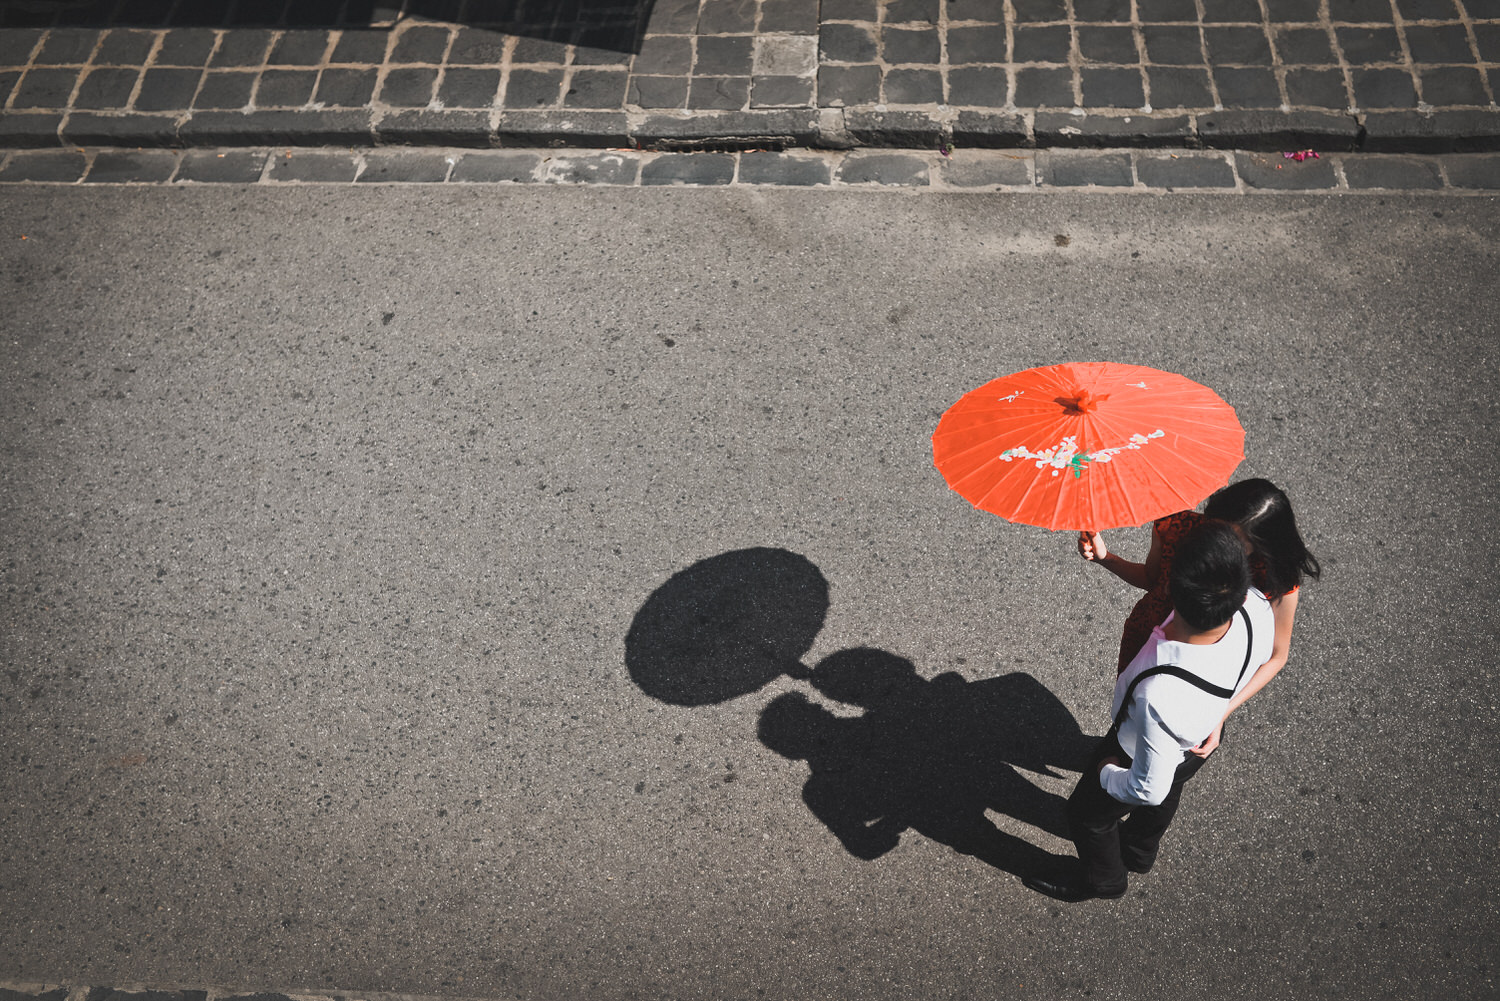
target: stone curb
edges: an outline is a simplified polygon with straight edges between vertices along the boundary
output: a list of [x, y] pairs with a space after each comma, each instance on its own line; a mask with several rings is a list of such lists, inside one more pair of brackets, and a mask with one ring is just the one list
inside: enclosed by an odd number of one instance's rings
[[1500, 151], [1500, 114], [1475, 111], [1370, 113], [1339, 115], [1322, 112], [1223, 111], [1182, 114], [1123, 114], [1034, 111], [997, 112], [945, 109], [808, 108], [684, 113], [582, 111], [334, 110], [203, 111], [159, 114], [92, 112], [12, 112], [0, 114], [0, 148], [29, 149], [81, 146], [177, 148], [278, 145], [297, 147], [402, 145], [481, 148], [537, 148], [737, 151], [802, 149], [1091, 148], [1214, 149], [1276, 151], [1311, 148], [1324, 152], [1460, 153]]
[[1397, 191], [1490, 196], [1500, 195], [1500, 153], [1413, 154], [1334, 153], [1295, 159], [1285, 153], [1248, 150], [1086, 149], [909, 151], [896, 149], [810, 150], [678, 151], [360, 147], [301, 149], [281, 147], [124, 150], [114, 147], [0, 151], [0, 184], [147, 185], [181, 187], [223, 183], [268, 185], [328, 184], [461, 186], [479, 184], [707, 187], [716, 186], [895, 189], [958, 192], [1076, 191], [1241, 193], [1276, 192], [1339, 194]]

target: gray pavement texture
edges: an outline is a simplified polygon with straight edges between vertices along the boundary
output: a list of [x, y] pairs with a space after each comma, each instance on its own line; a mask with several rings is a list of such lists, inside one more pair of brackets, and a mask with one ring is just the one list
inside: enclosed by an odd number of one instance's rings
[[[1497, 782], [1496, 560], [1476, 538], [1497, 513], [1497, 199], [1436, 194], [1134, 197], [578, 186], [5, 186], [0, 196], [0, 977], [9, 985], [100, 985], [361, 997], [373, 991], [459, 998], [1488, 998], [1500, 966]], [[1265, 475], [1286, 487], [1325, 576], [1304, 590], [1289, 667], [1232, 721], [1224, 749], [1194, 782], [1158, 867], [1120, 900], [1067, 907], [1025, 890], [1017, 873], [1067, 855], [1057, 808], [1074, 780], [1068, 749], [1104, 729], [1127, 587], [1078, 559], [1071, 537], [1008, 524], [969, 508], [932, 469], [929, 434], [950, 402], [999, 373], [1086, 358], [1180, 370], [1233, 402], [1248, 433], [1241, 476]], [[905, 678], [912, 702], [865, 713], [858, 689], [809, 685], [831, 663]], [[930, 771], [929, 806], [866, 838], [859, 811]], [[1117, 552], [1144, 554], [1146, 531], [1113, 532]]]
[[479, 184], [580, 184], [622, 186], [688, 186], [895, 187], [931, 191], [1057, 191], [1105, 188], [1116, 191], [1169, 192], [1179, 190], [1237, 193], [1296, 191], [1347, 194], [1421, 190], [1488, 195], [1500, 190], [1500, 154], [1332, 154], [1298, 161], [1285, 153], [1146, 150], [950, 150], [946, 153], [896, 150], [693, 152], [646, 152], [627, 150], [316, 149], [136, 150], [78, 148], [0, 152], [0, 184]]
[[1189, 146], [1433, 152], [1500, 150], [1500, 9], [1493, 0], [574, 0], [413, 0], [388, 4], [346, 0], [0, 0], [0, 145], [216, 146], [226, 144], [548, 146], [663, 148], [909, 147]]

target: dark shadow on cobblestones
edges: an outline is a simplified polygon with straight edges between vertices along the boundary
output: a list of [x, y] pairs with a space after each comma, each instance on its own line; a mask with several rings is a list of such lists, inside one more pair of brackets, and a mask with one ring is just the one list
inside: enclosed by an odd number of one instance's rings
[[30, 27], [123, 28], [325, 28], [329, 29], [386, 27], [423, 20], [457, 24], [546, 41], [625, 53], [639, 53], [654, 0], [369, 0], [0, 0], [0, 28]]

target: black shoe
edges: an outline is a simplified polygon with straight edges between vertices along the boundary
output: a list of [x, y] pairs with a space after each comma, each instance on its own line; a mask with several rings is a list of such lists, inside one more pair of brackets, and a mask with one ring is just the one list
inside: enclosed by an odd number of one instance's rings
[[1103, 893], [1096, 891], [1082, 882], [1057, 882], [1035, 877], [1030, 877], [1023, 880], [1024, 885], [1037, 892], [1064, 902], [1078, 902], [1090, 899], [1118, 899], [1125, 894], [1127, 888], [1111, 893]]
[[1150, 872], [1154, 865], [1154, 860], [1150, 863], [1143, 864], [1139, 863], [1135, 863], [1129, 860], [1124, 860], [1125, 867], [1129, 872], [1137, 874], [1146, 874]]

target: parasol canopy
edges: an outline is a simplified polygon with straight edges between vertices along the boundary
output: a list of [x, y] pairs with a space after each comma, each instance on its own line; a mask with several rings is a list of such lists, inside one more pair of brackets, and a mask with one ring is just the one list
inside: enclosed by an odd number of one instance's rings
[[1057, 530], [1100, 530], [1138, 524], [1193, 507], [1225, 483], [1243, 458], [1244, 432], [1232, 407], [1210, 389], [1180, 375], [1140, 366], [1101, 362], [1050, 365], [1000, 377], [964, 395], [942, 417], [932, 437], [934, 463], [951, 488], [976, 507], [1011, 521]]

